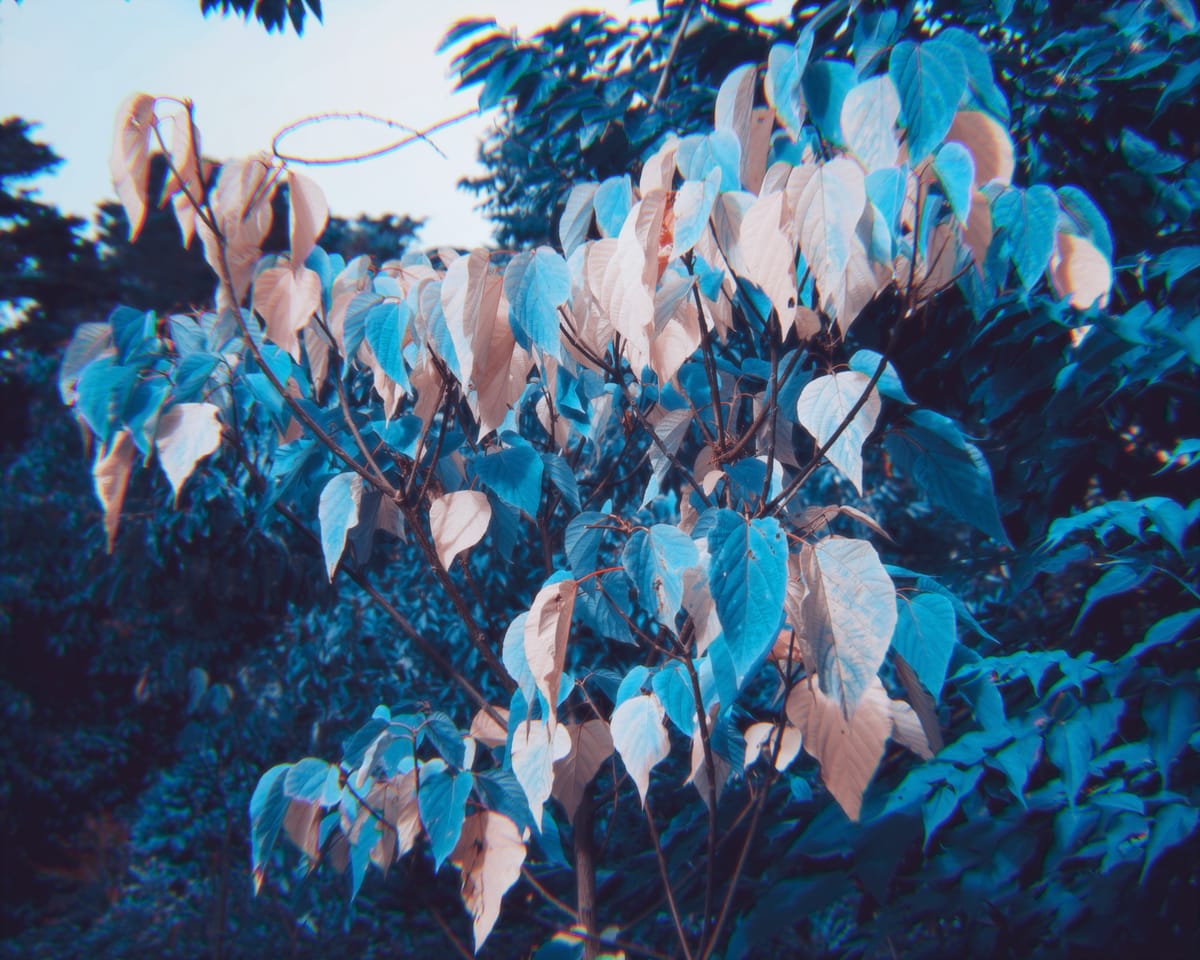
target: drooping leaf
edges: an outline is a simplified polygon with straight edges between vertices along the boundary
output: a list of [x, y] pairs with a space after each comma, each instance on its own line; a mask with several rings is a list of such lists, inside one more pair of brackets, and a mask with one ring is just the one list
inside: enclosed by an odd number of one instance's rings
[[[866, 374], [851, 370], [812, 380], [801, 393], [797, 403], [797, 420], [814, 438], [819, 446], [824, 446], [847, 419], [850, 412], [866, 392], [870, 379]], [[862, 494], [862, 448], [872, 430], [881, 410], [881, 402], [876, 388], [871, 388], [870, 394], [826, 452], [828, 459]]]
[[480, 950], [493, 928], [498, 917], [503, 896], [519, 878], [526, 853], [526, 847], [520, 831], [512, 820], [500, 813], [486, 810], [470, 815], [463, 825], [461, 836], [452, 854], [451, 861], [462, 873], [461, 892], [464, 904], [472, 915], [475, 953]]
[[884, 441], [887, 452], [901, 472], [909, 476], [932, 502], [1002, 543], [1007, 544], [1008, 539], [1000, 520], [989, 466], [981, 451], [967, 440], [955, 423], [942, 415], [925, 410], [912, 411], [900, 430], [890, 432]]
[[1056, 236], [1055, 250], [1050, 259], [1050, 274], [1053, 287], [1059, 298], [1069, 298], [1070, 305], [1077, 309], [1085, 310], [1098, 303], [1101, 308], [1107, 305], [1109, 291], [1112, 284], [1112, 268], [1107, 258], [1088, 240], [1080, 236], [1059, 232]]
[[626, 175], [612, 177], [602, 182], [596, 190], [593, 203], [597, 225], [603, 237], [618, 237], [633, 205], [633, 195], [631, 179]]
[[1011, 257], [1024, 288], [1031, 289], [1046, 269], [1054, 248], [1058, 203], [1053, 190], [1043, 185], [1036, 185], [1024, 190], [1010, 186], [992, 203], [992, 216], [995, 227], [1008, 232]]
[[437, 760], [421, 765], [418, 800], [420, 818], [430, 842], [436, 870], [456, 848], [463, 828], [466, 804], [471, 792], [474, 777], [468, 772], [450, 773], [442, 761]]
[[318, 515], [321, 531], [321, 542], [328, 577], [331, 582], [344, 549], [348, 532], [358, 524], [363, 492], [363, 479], [355, 472], [343, 472], [331, 478], [322, 489], [318, 507]]
[[132, 435], [128, 430], [121, 430], [107, 447], [99, 446], [93, 469], [94, 488], [104, 512], [107, 550], [112, 553], [124, 499], [134, 459], [135, 447]]
[[552, 794], [563, 806], [570, 822], [574, 823], [575, 815], [587, 789], [614, 749], [612, 734], [608, 723], [601, 719], [592, 719], [579, 724], [566, 724], [570, 739], [570, 752], [555, 763]]
[[252, 866], [254, 877], [255, 894], [259, 891], [264, 876], [266, 862], [281, 828], [289, 801], [284, 794], [284, 783], [291, 764], [280, 764], [271, 768], [260, 777], [250, 800], [249, 811], [252, 845]]
[[[824, 164], [797, 167], [789, 177], [788, 194], [796, 193], [794, 212], [800, 250], [817, 283], [822, 302], [827, 305], [837, 302], [846, 285], [846, 269], [857, 241], [856, 230], [866, 205], [865, 175], [861, 167], [849, 157], [839, 157]], [[844, 332], [853, 318], [839, 318]]]
[[900, 108], [899, 97], [891, 77], [882, 75], [861, 82], [847, 93], [841, 109], [841, 124], [842, 134], [848, 148], [860, 161], [868, 173], [895, 165], [899, 154], [897, 124]]
[[572, 744], [570, 734], [564, 726], [548, 724], [543, 720], [526, 720], [517, 724], [512, 731], [510, 754], [512, 769], [526, 796], [534, 822], [541, 832], [543, 806], [550, 797], [555, 777], [554, 765], [571, 751]]
[[768, 56], [767, 71], [764, 87], [767, 101], [794, 142], [799, 139], [806, 112], [806, 107], [801, 80], [813, 46], [814, 35], [806, 31], [795, 46], [783, 43], [772, 46]]
[[622, 555], [622, 563], [636, 588], [642, 607], [673, 633], [677, 633], [676, 616], [682, 604], [685, 573], [699, 564], [699, 557], [694, 541], [676, 527], [657, 523], [647, 531], [637, 530], [627, 543]]
[[491, 507], [486, 495], [477, 491], [464, 490], [445, 494], [437, 498], [431, 503], [429, 512], [431, 531], [439, 560], [444, 568], [449, 569], [455, 557], [477, 544], [486, 532], [491, 518]]
[[994, 180], [1006, 186], [1011, 184], [1015, 166], [1014, 146], [1007, 130], [989, 115], [975, 111], [962, 111], [957, 113], [945, 138], [947, 144], [956, 142], [966, 148], [973, 160], [974, 186], [979, 189]]
[[1061, 211], [1058, 228], [1060, 232], [1069, 232], [1086, 239], [1102, 253], [1107, 260], [1111, 261], [1113, 257], [1113, 241], [1107, 219], [1091, 199], [1082, 189], [1072, 186], [1063, 186], [1056, 191]]
[[118, 109], [110, 161], [110, 170], [115, 191], [124, 208], [129, 224], [129, 239], [131, 243], [137, 238], [144, 222], [148, 198], [148, 181], [150, 169], [151, 140], [153, 135], [155, 97], [142, 93], [136, 93], [127, 98]]
[[847, 720], [839, 704], [824, 694], [815, 683], [801, 681], [789, 694], [786, 707], [788, 719], [800, 732], [804, 750], [819, 762], [823, 781], [850, 820], [858, 820], [864, 794], [882, 757], [892, 727], [887, 694], [877, 677], [865, 691], [853, 715]]
[[771, 648], [783, 619], [788, 576], [786, 536], [774, 518], [760, 518], [748, 521], [731, 510], [720, 510], [708, 535], [710, 557], [709, 584], [718, 617], [737, 670], [736, 680], [739, 687]]
[[218, 418], [219, 408], [210, 403], [184, 403], [174, 405], [159, 418], [155, 443], [159, 460], [174, 492], [176, 506], [183, 486], [198, 462], [218, 449], [221, 441], [221, 424]]
[[665, 710], [654, 693], [633, 695], [620, 703], [613, 712], [611, 722], [611, 733], [613, 744], [635, 784], [644, 805], [648, 790], [650, 770], [669, 754], [669, 738], [665, 723]]
[[555, 726], [554, 714], [558, 701], [559, 686], [563, 672], [578, 583], [572, 579], [562, 579], [547, 584], [540, 589], [533, 602], [524, 627], [524, 644], [525, 658], [536, 686], [548, 705], [551, 732]]
[[544, 469], [542, 459], [534, 448], [526, 443], [517, 443], [486, 455], [477, 456], [470, 463], [477, 479], [492, 490], [501, 501], [531, 516], [536, 516], [541, 499], [542, 478]]
[[561, 343], [559, 335], [559, 309], [567, 302], [571, 292], [570, 272], [565, 260], [549, 247], [540, 247], [532, 252], [519, 255], [511, 261], [504, 274], [504, 290], [510, 305], [509, 317], [517, 343], [527, 351], [535, 346], [548, 356], [561, 358]]
[[767, 758], [769, 763], [773, 756], [775, 768], [780, 772], [784, 772], [789, 767], [801, 748], [802, 740], [800, 731], [790, 724], [781, 725], [770, 722], [757, 722], [750, 725], [744, 732], [745, 750], [743, 761], [743, 769], [747, 768], [761, 755]]
[[956, 619], [953, 605], [946, 597], [932, 593], [920, 593], [913, 596], [897, 596], [897, 621], [892, 645], [912, 668], [923, 686], [933, 697], [936, 702], [939, 698], [956, 640]]
[[833, 536], [822, 539], [800, 556], [805, 584], [809, 592], [804, 605], [806, 638], [814, 660], [811, 665], [819, 677], [821, 690], [849, 716], [854, 713], [866, 692], [875, 682], [891, 641], [897, 620], [895, 589], [873, 546], [865, 541]]
[[969, 220], [974, 186], [976, 178], [972, 153], [958, 142], [945, 142], [936, 152], [933, 163], [933, 167], [958, 222], [966, 226]]
[[572, 187], [559, 223], [558, 234], [564, 256], [569, 259], [578, 247], [582, 246], [585, 240], [593, 218], [595, 196], [599, 185], [595, 183], [580, 183]]
[[304, 265], [316, 242], [324, 230], [329, 218], [328, 205], [321, 187], [310, 178], [292, 170], [288, 170], [289, 230], [291, 262], [296, 265]]
[[810, 117], [824, 139], [833, 145], [840, 146], [845, 144], [841, 129], [842, 109], [845, 98], [856, 83], [856, 75], [853, 65], [847, 62], [830, 60], [819, 60], [809, 63], [803, 72], [802, 79], [803, 99]]
[[961, 56], [953, 47], [931, 41], [919, 44], [905, 39], [894, 46], [889, 63], [889, 73], [900, 96], [901, 118], [905, 129], [910, 163], [916, 165], [926, 158], [946, 137], [967, 84], [966, 70]]

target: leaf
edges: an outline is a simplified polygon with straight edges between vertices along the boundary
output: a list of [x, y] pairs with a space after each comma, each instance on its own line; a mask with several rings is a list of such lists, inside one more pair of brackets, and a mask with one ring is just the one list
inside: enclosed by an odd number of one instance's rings
[[85, 322], [78, 325], [64, 353], [58, 376], [58, 386], [60, 397], [65, 405], [74, 407], [79, 398], [77, 383], [82, 373], [93, 361], [106, 354], [111, 354], [113, 347], [112, 326], [105, 322]]
[[743, 216], [739, 230], [737, 250], [741, 272], [745, 278], [755, 284], [768, 296], [784, 332], [792, 325], [796, 312], [798, 294], [796, 272], [796, 250], [781, 226], [786, 198], [782, 191], [758, 197]]
[[873, 546], [865, 541], [833, 536], [822, 539], [802, 553], [801, 560], [805, 584], [809, 592], [804, 605], [805, 620], [803, 630], [814, 659], [810, 666], [819, 676], [821, 690], [849, 716], [855, 712], [864, 694], [874, 684], [890, 644], [897, 620], [895, 589]]
[[[893, 365], [889, 361], [885, 363], [884, 370], [876, 384], [876, 388], [881, 395], [908, 405], [913, 405], [914, 401], [908, 396]], [[860, 349], [855, 352], [849, 361], [849, 368], [870, 378], [877, 368], [882, 357], [878, 352], [868, 349]]]
[[786, 706], [787, 717], [800, 732], [805, 752], [814, 757], [820, 765], [822, 779], [849, 819], [857, 821], [861, 811], [862, 797], [882, 757], [892, 726], [888, 696], [877, 677], [866, 690], [852, 716], [847, 719], [838, 703], [826, 696], [815, 683], [802, 681], [790, 691]]
[[694, 541], [676, 527], [657, 523], [648, 531], [638, 530], [630, 538], [622, 554], [621, 562], [637, 590], [641, 606], [674, 634], [678, 633], [676, 626], [676, 616], [682, 604], [685, 572], [698, 566], [699, 555]]
[[802, 89], [809, 116], [825, 140], [834, 145], [844, 145], [840, 124], [844, 99], [856, 83], [856, 74], [852, 65], [843, 61], [819, 60], [809, 64], [802, 74]]
[[688, 180], [683, 183], [675, 195], [673, 210], [675, 218], [673, 248], [675, 256], [682, 256], [690, 251], [700, 239], [706, 228], [719, 191], [720, 176], [713, 172], [703, 180]]
[[614, 746], [637, 788], [644, 807], [649, 785], [649, 775], [652, 768], [669, 755], [669, 738], [665, 723], [665, 709], [653, 693], [634, 695], [620, 703], [613, 712], [611, 722], [611, 734]]
[[447, 571], [457, 555], [477, 544], [486, 533], [491, 517], [491, 506], [485, 494], [477, 491], [456, 491], [436, 498], [430, 506], [430, 526], [439, 561]]
[[558, 234], [564, 256], [570, 258], [577, 248], [584, 244], [593, 218], [594, 201], [599, 185], [595, 183], [581, 183], [573, 186], [568, 196], [559, 224]]
[[1185, 803], [1169, 803], [1162, 806], [1155, 813], [1149, 841], [1146, 846], [1144, 864], [1139, 881], [1144, 884], [1147, 876], [1154, 863], [1162, 853], [1189, 838], [1195, 830], [1200, 812], [1195, 807]]
[[517, 343], [527, 351], [536, 345], [545, 355], [561, 359], [561, 342], [559, 334], [559, 308], [568, 301], [571, 291], [570, 272], [565, 260], [550, 248], [543, 246], [530, 253], [520, 254], [509, 263], [504, 275], [504, 291], [510, 306], [509, 317]]
[[802, 738], [799, 730], [790, 724], [782, 725], [782, 741], [780, 725], [768, 722], [757, 722], [750, 725], [744, 733], [745, 751], [743, 762], [743, 769], [747, 768], [762, 755], [769, 761], [775, 753], [777, 740], [779, 741], [777, 758], [774, 765], [779, 772], [784, 772], [794, 760], [802, 745]]
[[801, 36], [797, 45], [782, 43], [773, 45], [769, 52], [764, 86], [766, 99], [793, 141], [799, 140], [806, 112], [806, 106], [801, 81], [812, 50], [814, 37], [813, 32], [806, 32]]
[[593, 204], [597, 227], [603, 237], [618, 237], [633, 205], [632, 183], [628, 175], [610, 177], [601, 183], [595, 193]]
[[900, 100], [892, 79], [885, 74], [861, 82], [847, 93], [841, 109], [841, 124], [842, 134], [848, 148], [870, 173], [882, 168], [894, 167], [898, 159], [899, 147], [896, 128], [900, 109]]
[[1034, 286], [1046, 268], [1054, 248], [1058, 203], [1053, 190], [1043, 185], [1037, 185], [1025, 190], [1009, 187], [992, 203], [992, 219], [997, 229], [1003, 229], [1008, 233], [1011, 257], [1025, 290]]
[[509, 712], [505, 707], [492, 707], [493, 711], [499, 716], [503, 724], [497, 722], [486, 709], [480, 708], [473, 718], [469, 732], [471, 736], [487, 747], [495, 747], [504, 746], [507, 742], [507, 724]]
[[420, 772], [418, 802], [420, 818], [429, 839], [436, 871], [457, 846], [463, 827], [466, 803], [471, 793], [473, 778], [469, 772], [449, 773], [441, 760], [435, 760], [421, 765]]
[[176, 506], [183, 486], [198, 462], [218, 449], [221, 441], [221, 424], [218, 418], [220, 408], [210, 403], [181, 403], [171, 407], [159, 418], [155, 443], [158, 457], [172, 487]]
[[977, 447], [967, 441], [956, 424], [947, 418], [928, 410], [914, 410], [900, 431], [890, 431], [885, 440], [886, 451], [901, 472], [908, 475], [922, 490], [929, 500], [1003, 544], [1009, 543], [1000, 519], [987, 461]]
[[487, 810], [471, 814], [464, 823], [461, 837], [452, 854], [451, 861], [462, 873], [461, 892], [464, 904], [472, 915], [475, 953], [480, 950], [493, 928], [498, 917], [503, 896], [520, 877], [526, 853], [526, 846], [515, 823], [504, 815]]
[[896, 602], [898, 614], [892, 646], [914, 670], [921, 683], [937, 702], [940, 697], [952, 653], [957, 640], [954, 606], [946, 597], [932, 593], [920, 593], [913, 596], [898, 596]]
[[973, 183], [976, 188], [981, 188], [991, 182], [997, 181], [1006, 186], [1011, 184], [1015, 166], [1014, 146], [1007, 130], [988, 114], [976, 111], [961, 111], [956, 114], [945, 139], [946, 143], [957, 143], [966, 148], [973, 160]]
[[111, 555], [117, 532], [124, 498], [134, 459], [135, 445], [130, 431], [122, 429], [107, 447], [99, 446], [93, 469], [94, 489], [103, 508], [107, 550]]
[[947, 142], [938, 149], [933, 162], [933, 167], [954, 213], [961, 224], [967, 225], [971, 211], [975, 174], [973, 157], [969, 151], [959, 143]]
[[562, 804], [570, 822], [574, 822], [575, 816], [586, 790], [614, 749], [612, 734], [608, 723], [601, 719], [592, 719], [579, 724], [566, 724], [570, 739], [570, 752], [555, 763], [552, 795]]
[[358, 524], [363, 490], [363, 478], [354, 472], [344, 472], [333, 477], [324, 486], [319, 499], [318, 512], [321, 534], [321, 542], [328, 577], [331, 582], [344, 549], [348, 531]]
[[[870, 377], [860, 372], [848, 371], [817, 378], [806, 385], [797, 402], [797, 422], [813, 436], [819, 447], [825, 446], [863, 395], [870, 382]], [[828, 459], [855, 487], [862, 495], [862, 447], [874, 427], [882, 407], [878, 392], [873, 387], [869, 396], [826, 452]]]
[[265, 870], [265, 865], [283, 823], [288, 801], [284, 794], [284, 783], [291, 764], [281, 764], [273, 767], [261, 776], [252, 795], [249, 806], [252, 846], [252, 867], [254, 875], [254, 885], [256, 896], [260, 889]]
[[967, 83], [966, 69], [961, 56], [952, 46], [932, 41], [920, 44], [905, 40], [894, 46], [889, 63], [889, 73], [899, 94], [901, 106], [901, 118], [905, 128], [910, 164], [915, 166], [927, 157], [945, 138], [952, 124]]
[[1060, 206], [1059, 231], [1071, 233], [1086, 239], [1101, 252], [1106, 259], [1111, 262], [1113, 255], [1113, 241], [1108, 223], [1104, 215], [1085, 192], [1080, 188], [1072, 186], [1063, 186], [1056, 191]]
[[525, 658], [537, 688], [546, 701], [551, 732], [555, 725], [554, 717], [570, 633], [570, 627], [578, 585], [574, 579], [564, 579], [544, 585], [535, 597], [524, 626], [524, 646]]
[[129, 239], [131, 243], [136, 239], [144, 223], [148, 198], [148, 181], [150, 169], [150, 144], [155, 117], [154, 110], [155, 98], [139, 92], [127, 98], [118, 109], [110, 161], [110, 169], [113, 185], [129, 222]]
[[324, 230], [329, 218], [328, 204], [320, 186], [310, 178], [289, 169], [288, 174], [290, 259], [293, 265], [304, 266], [316, 242]]
[[510, 756], [513, 771], [525, 794], [534, 821], [540, 833], [544, 805], [551, 795], [554, 778], [554, 764], [569, 754], [572, 745], [570, 735], [564, 726], [539, 720], [526, 720], [516, 724], [512, 732]]
[[524, 442], [485, 455], [472, 458], [471, 465], [475, 476], [490, 489], [506, 504], [531, 516], [536, 516], [541, 498], [543, 463], [541, 458], [533, 447]]
[[747, 521], [731, 510], [720, 510], [707, 538], [710, 555], [709, 584], [718, 617], [738, 673], [737, 682], [739, 688], [751, 671], [770, 650], [783, 619], [788, 576], [787, 563], [787, 542], [781, 527], [772, 517]]
[[1050, 259], [1050, 275], [1053, 288], [1060, 298], [1068, 298], [1071, 306], [1084, 311], [1097, 304], [1102, 308], [1108, 304], [1108, 296], [1112, 283], [1112, 268], [1107, 258], [1087, 239], [1060, 231], [1056, 236], [1055, 250]]
[[[845, 273], [856, 239], [856, 229], [866, 205], [865, 177], [862, 168], [848, 157], [839, 157], [820, 166], [808, 165], [796, 168], [788, 178], [788, 195], [795, 195], [794, 219], [801, 252], [816, 281], [824, 304], [834, 303], [845, 286]], [[843, 318], [843, 329], [852, 318]]]

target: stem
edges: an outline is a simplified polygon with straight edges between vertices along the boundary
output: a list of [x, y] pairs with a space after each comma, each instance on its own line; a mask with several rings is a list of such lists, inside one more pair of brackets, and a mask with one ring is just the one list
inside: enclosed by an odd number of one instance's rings
[[595, 960], [599, 952], [596, 940], [596, 920], [595, 913], [596, 899], [594, 845], [594, 801], [590, 787], [584, 789], [581, 801], [576, 811], [573, 825], [576, 885], [576, 910], [577, 920], [587, 937], [584, 943], [584, 960]]
[[686, 960], [692, 960], [692, 953], [685, 934], [671, 884], [668, 869], [662, 850], [659, 835], [654, 820], [648, 797], [646, 797], [643, 806], [643, 810], [656, 855], [661, 879], [678, 939], [683, 951]]

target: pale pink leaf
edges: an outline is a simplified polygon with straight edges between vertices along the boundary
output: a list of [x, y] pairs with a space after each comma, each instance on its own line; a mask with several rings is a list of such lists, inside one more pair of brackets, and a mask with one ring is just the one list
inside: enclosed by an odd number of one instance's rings
[[861, 82], [846, 94], [841, 111], [841, 123], [843, 136], [850, 150], [868, 172], [895, 165], [899, 154], [899, 143], [896, 129], [900, 110], [900, 100], [893, 81], [886, 73]]
[[535, 597], [526, 621], [524, 632], [524, 645], [525, 655], [537, 688], [545, 698], [549, 708], [550, 723], [553, 728], [559, 689], [570, 633], [570, 626], [578, 585], [576, 580], [568, 579], [544, 585]]
[[1107, 258], [1086, 238], [1060, 231], [1056, 236], [1056, 249], [1050, 261], [1050, 275], [1053, 287], [1060, 298], [1069, 298], [1070, 304], [1077, 309], [1084, 310], [1097, 303], [1103, 308], [1107, 303], [1109, 291], [1112, 284], [1112, 268]]
[[475, 952], [479, 951], [492, 930], [498, 917], [503, 896], [519, 878], [526, 853], [526, 847], [520, 831], [508, 817], [493, 811], [483, 811], [469, 815], [464, 822], [461, 835], [450, 860], [462, 873], [461, 892], [464, 904], [472, 916]]
[[977, 111], [959, 111], [956, 115], [944, 141], [961, 143], [971, 154], [975, 165], [974, 185], [978, 189], [995, 179], [1006, 185], [1011, 184], [1015, 167], [1014, 146], [1008, 131], [988, 114]]
[[608, 723], [601, 719], [592, 719], [579, 724], [566, 724], [571, 744], [569, 753], [555, 763], [552, 794], [563, 806], [571, 823], [574, 819], [586, 789], [614, 750], [612, 736]]
[[801, 747], [802, 738], [799, 730], [790, 724], [784, 724], [781, 739], [779, 725], [771, 722], [757, 722], [750, 725], [744, 733], [745, 747], [743, 769], [747, 768], [761, 755], [765, 756], [769, 762], [775, 753], [778, 740], [778, 753], [774, 765], [779, 772], [784, 772], [794, 760]]
[[439, 560], [444, 568], [448, 569], [456, 556], [479, 542], [486, 533], [491, 517], [491, 507], [486, 495], [478, 491], [463, 490], [446, 494], [436, 498], [430, 506], [430, 526]]
[[[831, 439], [870, 384], [870, 377], [856, 371], [845, 371], [814, 379], [803, 390], [797, 403], [797, 420], [813, 437], [819, 446], [823, 446]], [[862, 446], [873, 429], [882, 407], [878, 391], [872, 387], [869, 396], [826, 452], [829, 461], [862, 493]]]
[[891, 738], [926, 760], [931, 759], [934, 754], [920, 719], [911, 705], [903, 700], [889, 699], [888, 703], [892, 725]]
[[769, 298], [776, 312], [782, 334], [786, 335], [795, 318], [798, 298], [796, 270], [796, 249], [781, 226], [786, 198], [782, 191], [758, 197], [741, 218], [738, 246], [744, 276], [759, 287]]
[[222, 428], [218, 418], [219, 408], [210, 403], [181, 403], [169, 408], [158, 421], [155, 444], [159, 461], [171, 484], [176, 505], [184, 484], [200, 460], [212, 454], [220, 445]]
[[110, 159], [110, 170], [114, 188], [128, 218], [130, 242], [135, 240], [143, 225], [148, 201], [149, 163], [155, 118], [154, 111], [155, 97], [139, 92], [128, 97], [118, 110]]
[[321, 282], [318, 274], [305, 267], [295, 267], [284, 262], [261, 271], [254, 280], [253, 308], [266, 322], [266, 338], [291, 355], [294, 360], [300, 361], [300, 345], [299, 334], [309, 323], [313, 314], [320, 310], [322, 302]]
[[119, 523], [124, 498], [133, 464], [136, 449], [131, 432], [124, 428], [113, 439], [106, 449], [98, 449], [93, 469], [93, 475], [95, 491], [104, 511], [104, 523], [108, 553], [112, 552]]
[[851, 820], [858, 820], [861, 810], [862, 797], [879, 764], [892, 728], [889, 699], [878, 678], [866, 691], [852, 717], [847, 719], [839, 705], [820, 691], [814, 677], [795, 686], [789, 694], [786, 707], [789, 721], [800, 731], [804, 750], [819, 762], [823, 782]]
[[315, 181], [293, 170], [288, 170], [288, 188], [290, 221], [289, 237], [292, 263], [302, 266], [327, 224], [329, 216], [328, 205], [322, 190]]
[[541, 720], [527, 720], [518, 724], [512, 733], [510, 758], [513, 772], [524, 792], [532, 815], [540, 831], [544, 804], [551, 795], [555, 777], [554, 764], [569, 754], [572, 745], [570, 735], [564, 726], [549, 724]]
[[503, 724], [497, 722], [487, 710], [481, 708], [475, 715], [472, 721], [469, 733], [478, 741], [488, 747], [504, 746], [507, 742], [507, 725], [509, 714], [509, 709], [501, 707], [492, 707], [493, 712], [502, 720]]

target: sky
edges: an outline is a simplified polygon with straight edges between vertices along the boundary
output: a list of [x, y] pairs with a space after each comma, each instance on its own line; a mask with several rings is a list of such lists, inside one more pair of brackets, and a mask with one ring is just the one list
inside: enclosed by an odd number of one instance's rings
[[[653, 0], [590, 2], [567, 0], [325, 0], [323, 24], [309, 18], [304, 35], [268, 33], [258, 23], [200, 14], [198, 0], [23, 0], [0, 0], [0, 117], [15, 115], [40, 124], [36, 135], [66, 160], [57, 173], [34, 182], [41, 199], [88, 218], [97, 203], [113, 197], [107, 162], [117, 108], [130, 93], [139, 92], [193, 99], [205, 154], [221, 160], [269, 149], [275, 132], [292, 122], [314, 113], [363, 111], [420, 128], [476, 106], [476, 89], [455, 93], [448, 75], [451, 56], [433, 52], [452, 23], [469, 16], [490, 16], [527, 34], [581, 6], [605, 10], [621, 18], [649, 16], [655, 10]], [[302, 168], [322, 185], [334, 215], [399, 213], [428, 219], [420, 238], [423, 245], [474, 246], [488, 241], [491, 232], [472, 195], [455, 187], [460, 178], [478, 171], [475, 145], [491, 121], [476, 116], [434, 137], [445, 157], [419, 143], [378, 160], [345, 166]], [[286, 144], [289, 151], [331, 156], [392, 141], [395, 131], [337, 123], [307, 129]]]

